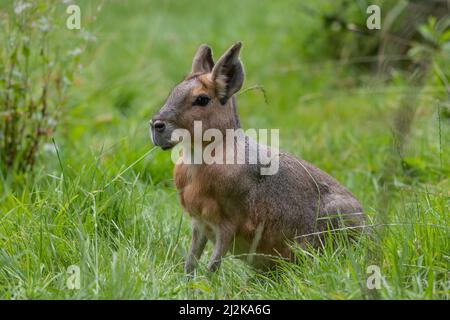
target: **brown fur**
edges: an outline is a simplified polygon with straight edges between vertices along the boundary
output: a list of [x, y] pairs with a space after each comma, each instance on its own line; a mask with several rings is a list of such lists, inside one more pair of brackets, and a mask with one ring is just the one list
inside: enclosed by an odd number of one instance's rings
[[[320, 232], [326, 231], [330, 227], [353, 227], [362, 225], [364, 221], [361, 206], [351, 193], [330, 176], [303, 160], [298, 159], [286, 153], [281, 153], [279, 172], [271, 176], [261, 176], [258, 164], [184, 164], [181, 159], [174, 167], [174, 179], [182, 207], [192, 218], [193, 239], [186, 264], [186, 272], [192, 272], [208, 240], [214, 243], [214, 250], [208, 268], [212, 271], [216, 270], [222, 258], [228, 250], [250, 262], [253, 266], [264, 268], [273, 265], [273, 257], [292, 259], [289, 243], [295, 241], [304, 246], [308, 245], [319, 246], [321, 241]], [[244, 74], [239, 58], [240, 42], [229, 49], [214, 66], [210, 49], [204, 45], [200, 47], [194, 59], [191, 75], [175, 88], [158, 114], [153, 118], [153, 122], [164, 122], [166, 128], [158, 133], [153, 126], [154, 143], [164, 148], [171, 148], [170, 133], [177, 128], [183, 128], [189, 130], [193, 136], [193, 122], [201, 119], [204, 129], [215, 128], [224, 133], [226, 129], [237, 128], [239, 124], [233, 94], [241, 88]], [[210, 104], [202, 107], [192, 105], [198, 95], [208, 95], [211, 99]], [[249, 147], [260, 147], [256, 143]]]

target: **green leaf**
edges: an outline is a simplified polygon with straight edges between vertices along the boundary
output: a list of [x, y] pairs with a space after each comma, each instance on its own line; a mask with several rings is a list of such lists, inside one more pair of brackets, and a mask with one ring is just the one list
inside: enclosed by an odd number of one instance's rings
[[11, 64], [15, 65], [16, 64], [18, 60], [17, 59], [17, 48], [11, 53], [10, 58]]
[[442, 34], [440, 38], [441, 43], [442, 42], [446, 42], [450, 40], [450, 30], [448, 30]]
[[422, 37], [427, 41], [433, 43], [437, 42], [436, 41], [433, 30], [428, 26], [426, 25], [422, 25], [420, 26], [419, 26], [418, 30]]
[[418, 175], [422, 174], [426, 171], [427, 167], [426, 163], [423, 159], [415, 157], [406, 157], [402, 159], [402, 164], [403, 168], [413, 175]]
[[30, 55], [30, 49], [28, 43], [24, 42], [24, 43], [22, 47], [22, 53], [27, 59]]

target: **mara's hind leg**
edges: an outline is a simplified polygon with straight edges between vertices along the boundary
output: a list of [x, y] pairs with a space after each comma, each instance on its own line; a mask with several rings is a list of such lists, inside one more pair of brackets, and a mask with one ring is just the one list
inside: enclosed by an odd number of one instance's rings
[[335, 196], [325, 205], [323, 214], [321, 216], [322, 223], [322, 228], [326, 230], [344, 231], [350, 235], [354, 235], [359, 233], [363, 230], [366, 221], [360, 204], [355, 199], [344, 196]]
[[185, 272], [188, 274], [192, 274], [195, 269], [200, 258], [203, 252], [207, 242], [207, 238], [201, 230], [201, 229], [194, 220], [192, 223], [192, 239], [191, 244], [188, 256], [185, 265]]
[[208, 272], [214, 272], [219, 268], [222, 259], [228, 251], [236, 230], [236, 226], [231, 223], [224, 222], [215, 227], [215, 239], [213, 252], [208, 265]]

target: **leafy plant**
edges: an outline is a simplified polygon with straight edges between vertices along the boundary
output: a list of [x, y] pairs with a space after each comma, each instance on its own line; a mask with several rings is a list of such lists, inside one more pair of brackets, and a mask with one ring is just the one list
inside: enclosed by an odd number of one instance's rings
[[418, 27], [418, 31], [421, 36], [421, 41], [414, 42], [412, 47], [407, 54], [416, 61], [427, 60], [437, 55], [441, 55], [450, 54], [450, 18], [446, 17], [439, 20], [434, 16], [430, 16], [427, 23], [423, 24]]
[[[0, 170], [28, 171], [33, 167], [38, 153], [43, 145], [55, 132], [57, 124], [67, 100], [67, 91], [79, 66], [80, 55], [84, 49], [80, 47], [74, 49], [74, 45], [81, 44], [80, 37], [66, 28], [65, 19], [62, 3], [51, 0], [42, 0], [33, 2], [15, 1], [0, 7], [1, 22], [0, 37]], [[66, 41], [59, 41], [63, 35]]]
[[428, 22], [418, 27], [418, 30], [421, 36], [421, 40], [414, 42], [408, 54], [416, 63], [423, 64], [430, 64], [432, 67], [432, 84], [436, 87], [437, 94], [436, 94], [440, 108], [439, 112], [443, 117], [450, 118], [450, 59], [448, 58], [450, 55], [450, 17], [445, 17], [439, 20], [434, 17], [429, 17]]

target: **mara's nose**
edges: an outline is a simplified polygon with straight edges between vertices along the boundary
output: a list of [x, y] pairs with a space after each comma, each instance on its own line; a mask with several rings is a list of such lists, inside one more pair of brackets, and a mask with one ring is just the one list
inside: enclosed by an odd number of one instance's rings
[[160, 120], [156, 120], [152, 122], [152, 125], [157, 132], [162, 133], [165, 129], [166, 126], [164, 122]]

